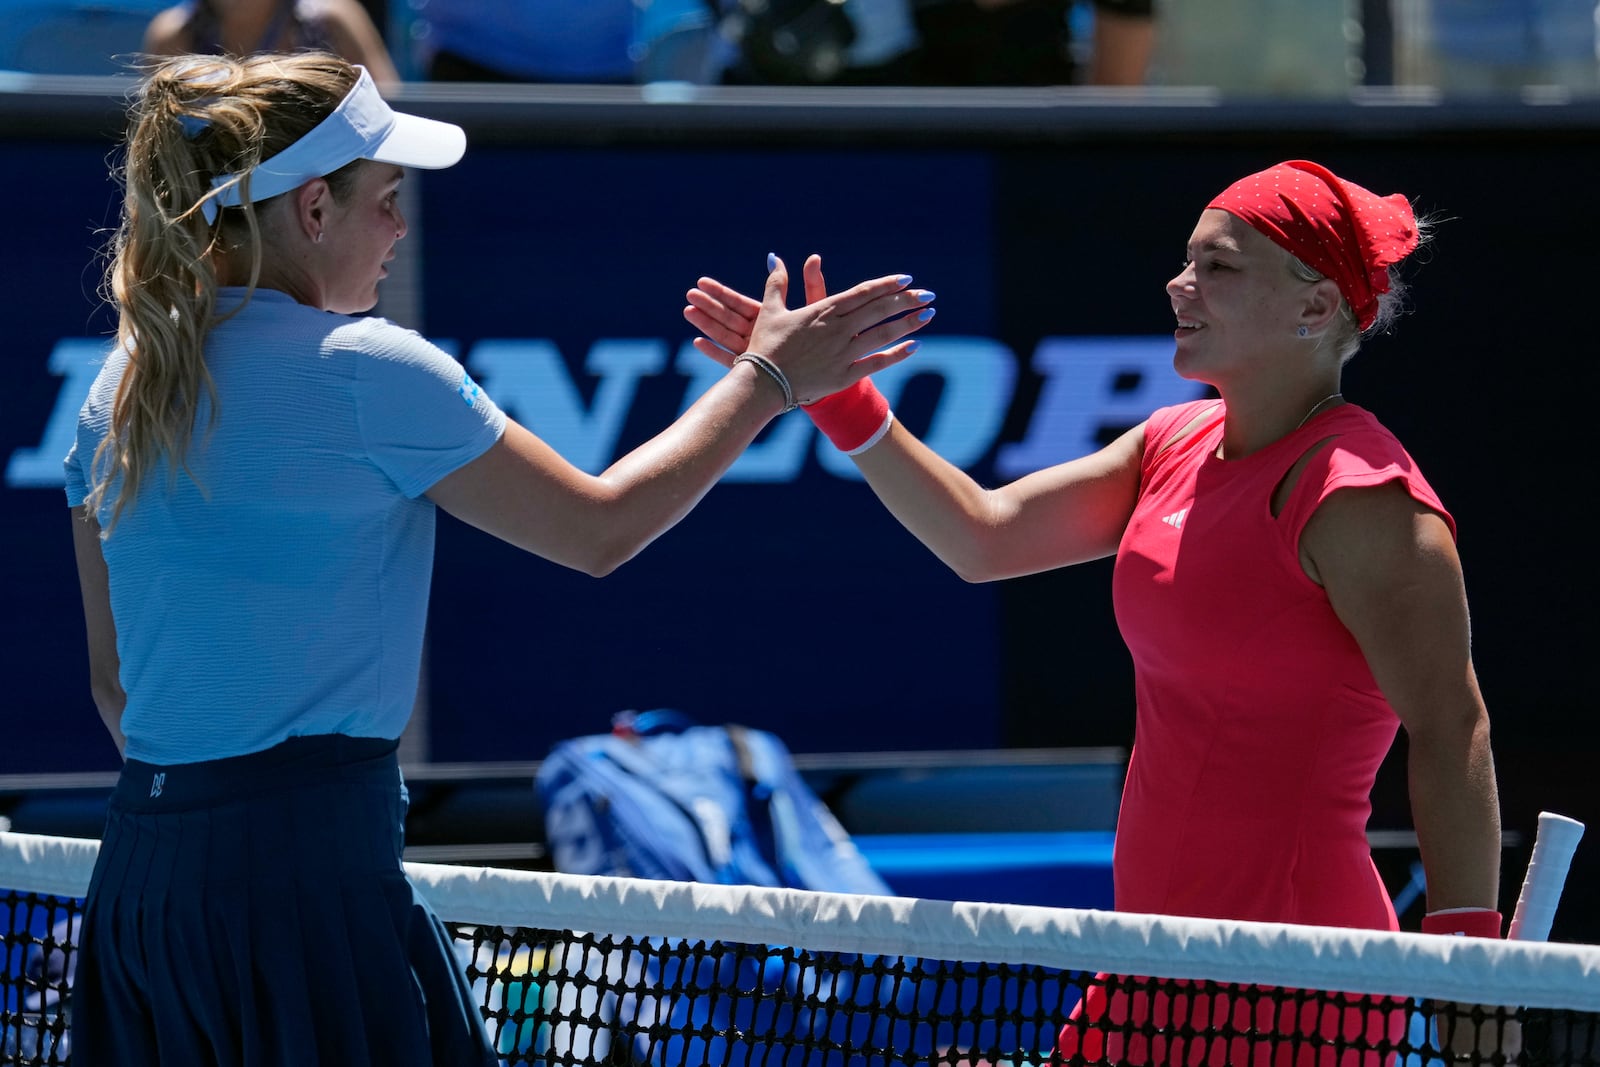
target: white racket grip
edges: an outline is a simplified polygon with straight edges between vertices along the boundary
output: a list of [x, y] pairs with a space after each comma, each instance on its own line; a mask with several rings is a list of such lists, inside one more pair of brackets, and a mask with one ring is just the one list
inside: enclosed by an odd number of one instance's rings
[[1507, 935], [1508, 939], [1531, 941], [1547, 940], [1575, 849], [1585, 830], [1585, 825], [1577, 820], [1549, 812], [1541, 812], [1538, 817], [1538, 828], [1528, 867]]

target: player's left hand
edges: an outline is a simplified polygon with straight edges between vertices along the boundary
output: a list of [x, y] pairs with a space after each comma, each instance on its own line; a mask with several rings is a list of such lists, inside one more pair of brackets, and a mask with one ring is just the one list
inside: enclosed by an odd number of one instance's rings
[[[710, 277], [702, 277], [686, 295], [688, 305], [683, 310], [683, 316], [701, 335], [692, 341], [697, 350], [726, 367], [731, 366], [736, 354], [746, 351], [761, 307], [760, 302]], [[827, 296], [821, 266], [821, 255], [811, 254], [802, 266], [807, 306]]]

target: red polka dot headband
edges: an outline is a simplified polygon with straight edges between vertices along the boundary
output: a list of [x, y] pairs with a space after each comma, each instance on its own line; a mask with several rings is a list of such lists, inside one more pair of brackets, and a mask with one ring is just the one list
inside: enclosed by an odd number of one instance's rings
[[1390, 290], [1388, 267], [1403, 260], [1419, 244], [1416, 220], [1408, 201], [1399, 193], [1382, 198], [1353, 183], [1346, 182], [1318, 163], [1293, 159], [1237, 181], [1207, 206], [1232, 213], [1336, 283], [1364, 331], [1377, 317], [1379, 295]]

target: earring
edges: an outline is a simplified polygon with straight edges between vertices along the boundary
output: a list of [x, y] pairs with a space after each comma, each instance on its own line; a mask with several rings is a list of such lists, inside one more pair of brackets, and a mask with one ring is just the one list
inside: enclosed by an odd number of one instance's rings
[[[323, 239], [323, 232], [319, 231], [316, 235], [314, 239], [314, 243], [321, 243]], [[1300, 329], [1304, 330], [1304, 326]]]
[[1296, 332], [1297, 336], [1302, 339], [1309, 337], [1309, 326], [1302, 324], [1297, 327]]

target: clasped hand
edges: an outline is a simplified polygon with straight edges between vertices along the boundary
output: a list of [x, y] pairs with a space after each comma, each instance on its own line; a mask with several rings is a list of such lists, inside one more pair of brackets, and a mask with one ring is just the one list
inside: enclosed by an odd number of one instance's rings
[[703, 277], [687, 295], [686, 320], [703, 335], [692, 342], [700, 352], [728, 367], [737, 354], [747, 351], [759, 352], [779, 367], [788, 378], [798, 403], [812, 403], [910, 356], [917, 344], [904, 339], [932, 319], [931, 292], [909, 289], [910, 277], [898, 274], [867, 281], [832, 296], [827, 295], [819, 255], [807, 258], [803, 271], [807, 304], [797, 309], [787, 308], [788, 271], [776, 257], [760, 303], [712, 278]]

